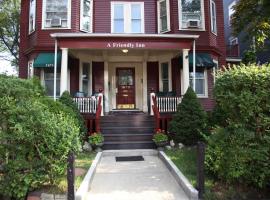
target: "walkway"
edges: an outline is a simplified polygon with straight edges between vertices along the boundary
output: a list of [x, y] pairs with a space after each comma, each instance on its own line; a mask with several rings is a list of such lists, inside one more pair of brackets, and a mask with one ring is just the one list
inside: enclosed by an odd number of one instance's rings
[[89, 192], [87, 198], [89, 200], [162, 200], [186, 200], [188, 198], [184, 192], [179, 186], [170, 172], [159, 158], [154, 155], [149, 155], [143, 156], [144, 161], [115, 162], [115, 156], [109, 155], [111, 156], [103, 156], [97, 168], [97, 170]]

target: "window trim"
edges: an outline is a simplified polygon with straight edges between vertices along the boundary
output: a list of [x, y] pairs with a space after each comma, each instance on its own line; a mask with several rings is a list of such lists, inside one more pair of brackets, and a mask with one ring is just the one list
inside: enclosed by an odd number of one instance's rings
[[205, 24], [205, 13], [204, 0], [199, 0], [201, 1], [201, 5], [202, 19], [202, 23], [201, 21], [202, 25], [201, 28], [193, 29], [195, 28], [182, 28], [182, 7], [181, 3], [182, 5], [182, 0], [178, 0], [178, 22], [179, 30], [184, 31], [206, 31]]
[[118, 34], [128, 34], [126, 33], [134, 34], [131, 30], [131, 5], [134, 4], [139, 4], [141, 7], [141, 32], [138, 34], [145, 33], [145, 21], [144, 6], [144, 2], [135, 2], [117, 1], [111, 1], [111, 33], [115, 33], [114, 30], [114, 5], [120, 4], [124, 5], [124, 32]]
[[[157, 18], [158, 26], [158, 33], [164, 33], [169, 32], [171, 31], [170, 20], [170, 1], [168, 0], [158, 0], [157, 3], [157, 16], [158, 20]], [[161, 2], [165, 2], [164, 1], [166, 2], [166, 7], [167, 23], [167, 30], [163, 31], [161, 30], [162, 24], [161, 26], [160, 13], [160, 6]]]
[[162, 92], [163, 92], [163, 85], [162, 70], [162, 65], [163, 63], [167, 63], [168, 65], [168, 90], [169, 90], [168, 92], [172, 91], [172, 68], [171, 61], [169, 60], [161, 60], [163, 61], [159, 61], [159, 91]]
[[[211, 0], [210, 1], [210, 10], [211, 26], [211, 32], [216, 35], [217, 35], [217, 17], [216, 13], [217, 15], [216, 5], [215, 1]], [[215, 18], [215, 22], [214, 24], [213, 17]], [[213, 14], [213, 5], [214, 7], [214, 11], [215, 11]]]
[[213, 67], [213, 81], [215, 85], [217, 72], [219, 69], [219, 63], [217, 59], [213, 59], [213, 61], [216, 65], [217, 66]]
[[46, 15], [46, 8], [47, 0], [43, 0], [42, 5], [42, 30], [47, 30], [62, 29], [71, 29], [71, 0], [68, 0], [68, 10], [67, 23], [67, 27], [45, 27]]
[[[204, 78], [205, 86], [205, 94], [197, 94], [195, 90], [195, 92], [198, 98], [208, 98], [208, 71], [207, 69], [203, 69]], [[192, 69], [190, 72], [189, 70], [189, 81], [192, 79], [194, 78], [190, 78], [190, 73], [193, 73]], [[196, 80], [198, 79], [196, 76]]]
[[34, 74], [34, 70], [33, 63], [34, 65], [34, 60], [33, 59], [28, 61], [27, 70], [27, 77], [29, 78], [33, 78]]
[[32, 0], [34, 1], [34, 8], [33, 23], [33, 30], [30, 30], [30, 23], [31, 9], [31, 0], [29, 2], [29, 11], [28, 26], [28, 33], [29, 35], [34, 32], [35, 32], [36, 28], [36, 0]]
[[87, 30], [83, 29], [83, 1], [85, 0], [81, 0], [80, 3], [80, 31], [90, 33], [94, 32], [93, 31], [93, 0], [87, 0], [90, 1], [90, 30]]

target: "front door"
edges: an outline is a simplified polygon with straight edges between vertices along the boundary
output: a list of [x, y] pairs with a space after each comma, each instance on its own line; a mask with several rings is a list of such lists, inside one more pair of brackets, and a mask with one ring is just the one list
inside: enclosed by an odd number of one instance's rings
[[117, 83], [117, 93], [116, 95], [117, 109], [135, 109], [135, 68], [118, 68], [116, 69]]

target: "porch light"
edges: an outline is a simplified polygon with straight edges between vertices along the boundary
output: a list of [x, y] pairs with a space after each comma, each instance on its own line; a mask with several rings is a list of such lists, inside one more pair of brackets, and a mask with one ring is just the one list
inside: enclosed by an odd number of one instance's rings
[[128, 53], [129, 50], [127, 49], [122, 49], [123, 54], [124, 53]]

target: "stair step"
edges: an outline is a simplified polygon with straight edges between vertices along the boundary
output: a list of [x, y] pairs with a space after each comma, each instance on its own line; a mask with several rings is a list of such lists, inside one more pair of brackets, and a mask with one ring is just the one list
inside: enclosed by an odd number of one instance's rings
[[156, 147], [154, 143], [149, 141], [150, 142], [140, 141], [130, 141], [128, 142], [105, 142], [103, 147], [101, 147], [105, 150], [114, 149], [151, 149], [156, 148]]
[[115, 142], [119, 141], [120, 142], [124, 141], [128, 142], [133, 141], [143, 141], [148, 142], [146, 141], [152, 142], [153, 135], [152, 133], [150, 134], [104, 134], [105, 142]]

